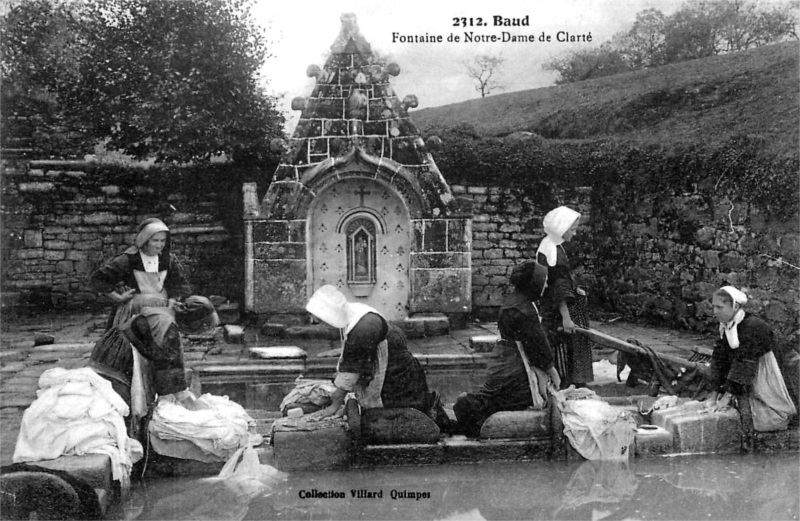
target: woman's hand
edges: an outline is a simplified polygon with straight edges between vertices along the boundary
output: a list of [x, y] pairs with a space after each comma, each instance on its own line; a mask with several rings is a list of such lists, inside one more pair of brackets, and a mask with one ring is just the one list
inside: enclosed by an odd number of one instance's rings
[[318, 421], [331, 416], [336, 417], [342, 417], [344, 409], [342, 407], [335, 404], [331, 404], [323, 409], [309, 414], [306, 418], [311, 421]]
[[720, 411], [730, 407], [731, 403], [732, 395], [727, 392], [717, 399], [715, 408], [713, 409], [716, 411]]
[[322, 410], [312, 413], [307, 416], [308, 420], [315, 421], [332, 416], [339, 417], [343, 416], [344, 410], [343, 406], [347, 391], [338, 387], [331, 393], [331, 404]]
[[132, 288], [126, 286], [122, 286], [117, 289], [109, 293], [108, 296], [117, 304], [123, 304], [131, 300], [136, 292], [136, 290]]
[[565, 301], [561, 301], [558, 306], [559, 312], [562, 318], [562, 331], [568, 334], [573, 334], [575, 331], [575, 325], [570, 315], [568, 307]]
[[562, 317], [562, 327], [564, 332], [572, 335], [575, 331], [575, 324], [569, 316]]
[[550, 379], [554, 386], [556, 390], [560, 389], [561, 381], [560, 377], [555, 367], [553, 367], [548, 370], [548, 373], [550, 377]]
[[318, 353], [318, 355], [316, 356], [323, 358], [340, 357], [342, 353], [342, 348], [337, 348], [335, 349], [329, 350]]
[[717, 399], [719, 398], [719, 393], [713, 390], [706, 398], [703, 403], [706, 409], [712, 409], [716, 408]]

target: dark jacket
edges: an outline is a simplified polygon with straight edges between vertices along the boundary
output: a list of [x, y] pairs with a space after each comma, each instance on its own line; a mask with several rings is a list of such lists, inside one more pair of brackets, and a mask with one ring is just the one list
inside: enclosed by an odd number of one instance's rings
[[774, 341], [772, 330], [764, 320], [752, 315], [747, 315], [737, 326], [738, 335], [740, 346], [734, 350], [729, 346], [726, 335], [717, 340], [712, 355], [712, 360], [710, 366], [710, 378], [713, 390], [739, 395], [750, 392], [757, 373], [759, 360], [762, 356], [772, 350]]

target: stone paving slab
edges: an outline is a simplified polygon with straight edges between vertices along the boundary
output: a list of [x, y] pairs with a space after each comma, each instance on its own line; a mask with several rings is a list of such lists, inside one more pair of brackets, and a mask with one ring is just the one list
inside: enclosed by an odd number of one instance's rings
[[20, 371], [26, 368], [26, 363], [19, 361], [8, 363], [5, 361], [0, 362], [4, 364], [0, 369], [0, 375], [4, 373], [15, 374]]

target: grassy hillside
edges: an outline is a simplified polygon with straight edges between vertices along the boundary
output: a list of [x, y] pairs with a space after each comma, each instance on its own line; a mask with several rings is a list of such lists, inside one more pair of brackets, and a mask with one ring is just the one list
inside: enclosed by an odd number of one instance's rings
[[615, 137], [641, 143], [659, 143], [666, 146], [693, 143], [713, 146], [735, 135], [747, 135], [767, 138], [770, 154], [797, 155], [800, 144], [800, 72], [798, 68], [799, 44], [794, 41], [731, 54], [675, 64], [576, 83], [509, 93], [413, 112], [411, 116], [424, 134], [434, 133], [437, 128], [471, 124], [481, 136], [503, 136], [520, 131], [530, 131], [550, 139], [592, 139], [602, 137]]

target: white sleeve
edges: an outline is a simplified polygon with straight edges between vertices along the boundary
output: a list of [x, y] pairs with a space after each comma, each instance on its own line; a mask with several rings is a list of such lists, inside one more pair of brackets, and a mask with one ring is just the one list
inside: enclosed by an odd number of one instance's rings
[[351, 393], [355, 388], [355, 386], [361, 376], [357, 373], [350, 373], [338, 372], [334, 380], [334, 385], [339, 388], [343, 389]]

